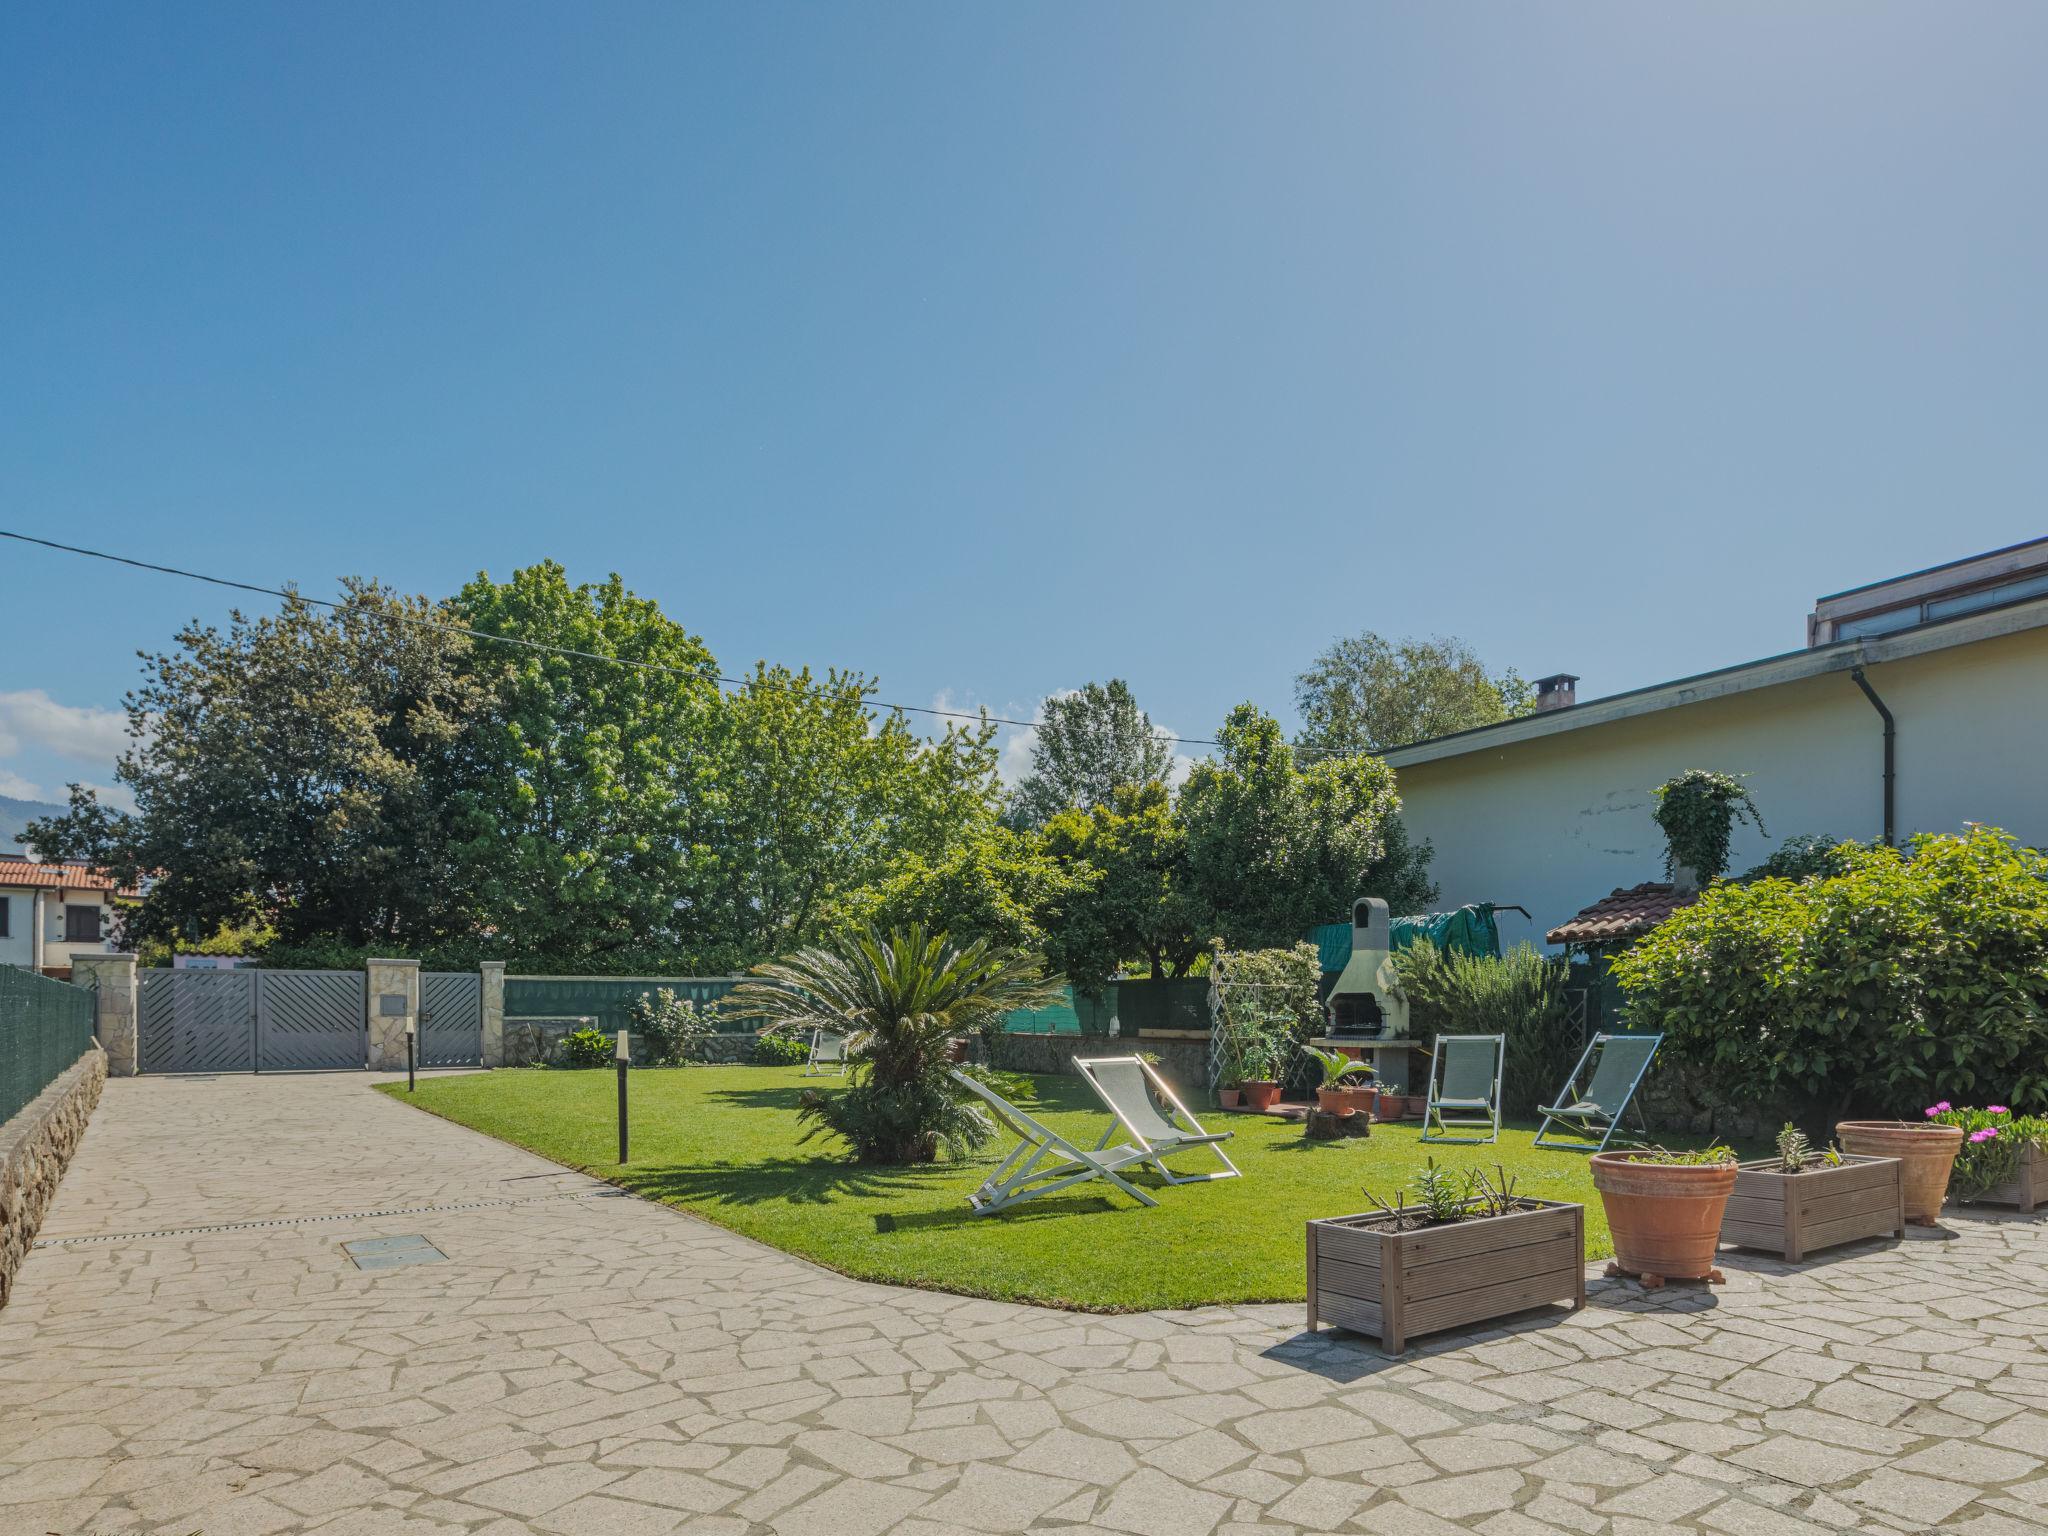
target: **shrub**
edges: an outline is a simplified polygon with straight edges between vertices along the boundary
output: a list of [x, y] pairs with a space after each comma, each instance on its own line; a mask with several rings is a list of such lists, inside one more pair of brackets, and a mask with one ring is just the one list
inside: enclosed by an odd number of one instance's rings
[[1663, 1030], [1674, 1053], [1756, 1098], [1790, 1097], [1823, 1128], [1851, 1109], [1890, 1115], [1912, 1111], [1938, 1095], [1999, 1094], [2019, 1110], [2048, 1110], [2048, 860], [1995, 829], [1975, 825], [1962, 835], [1922, 835], [1909, 849], [1837, 847], [1842, 872], [1794, 883], [1776, 879], [1713, 886], [1612, 963], [1635, 1023]]
[[1316, 946], [1305, 942], [1290, 946], [1257, 950], [1227, 950], [1219, 943], [1211, 953], [1219, 1016], [1213, 1023], [1223, 1038], [1219, 1067], [1222, 1083], [1273, 1079], [1293, 1056], [1295, 1046], [1320, 1033], [1324, 1020], [1319, 1000], [1320, 962]]
[[714, 1031], [708, 1008], [700, 1010], [694, 1001], [678, 997], [672, 989], [663, 987], [650, 996], [644, 993], [629, 1006], [629, 1032], [641, 1041], [647, 1065], [681, 1068], [697, 1055]]
[[597, 1029], [586, 1027], [567, 1034], [560, 1040], [557, 1049], [557, 1060], [561, 1066], [569, 1068], [598, 1068], [608, 1066], [614, 1061], [615, 1043], [614, 1038]]
[[1044, 1006], [1062, 996], [1062, 978], [1045, 975], [1036, 957], [981, 940], [963, 944], [916, 925], [884, 934], [870, 927], [760, 967], [731, 996], [730, 1006], [791, 1033], [821, 1026], [847, 1036], [849, 1086], [831, 1093], [807, 1092], [800, 1101], [799, 1115], [810, 1124], [805, 1136], [825, 1134], [844, 1140], [863, 1163], [906, 1164], [934, 1161], [941, 1147], [957, 1159], [986, 1141], [994, 1131], [988, 1116], [950, 1079], [951, 1048], [1017, 1009]]
[[1583, 1047], [1580, 1029], [1569, 1018], [1564, 999], [1565, 960], [1544, 956], [1528, 944], [1519, 945], [1501, 957], [1467, 955], [1420, 941], [1396, 954], [1396, 965], [1410, 1004], [1411, 1033], [1422, 1040], [1436, 1034], [1505, 1035], [1506, 1041], [1502, 1088], [1503, 1116], [1527, 1117], [1558, 1092]]
[[1691, 869], [1702, 884], [1720, 877], [1727, 870], [1732, 830], [1736, 820], [1750, 820], [1761, 834], [1766, 830], [1752, 798], [1736, 777], [1694, 768], [1653, 789], [1656, 805], [1652, 815], [1667, 839], [1666, 873], [1671, 876], [1681, 864]]
[[784, 1032], [757, 1036], [751, 1051], [751, 1059], [754, 1064], [771, 1066], [803, 1065], [809, 1058], [808, 1042]]
[[1823, 834], [1800, 834], [1788, 838], [1771, 855], [1739, 877], [1746, 882], [1772, 877], [1798, 881], [1817, 875], [1842, 874], [1846, 859], [1867, 845]]

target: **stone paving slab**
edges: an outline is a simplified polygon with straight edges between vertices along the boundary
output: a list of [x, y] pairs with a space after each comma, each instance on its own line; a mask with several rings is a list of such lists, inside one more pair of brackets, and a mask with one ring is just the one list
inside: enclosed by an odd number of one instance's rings
[[[1943, 1530], [1997, 1536], [2048, 1531], [2048, 1223], [1967, 1215], [1899, 1245], [1859, 1244], [1802, 1268], [1731, 1255], [1725, 1289], [1592, 1284], [1585, 1312], [1539, 1312], [1506, 1328], [1423, 1341], [1399, 1363], [1347, 1335], [1302, 1336], [1296, 1305], [1095, 1317], [852, 1281], [384, 1099], [356, 1074], [114, 1081], [0, 1324], [0, 1532], [328, 1533], [862, 1536], [1031, 1531], [1171, 1536], [1304, 1532], [1776, 1536]], [[446, 1260], [365, 1272], [342, 1245], [415, 1235]]]

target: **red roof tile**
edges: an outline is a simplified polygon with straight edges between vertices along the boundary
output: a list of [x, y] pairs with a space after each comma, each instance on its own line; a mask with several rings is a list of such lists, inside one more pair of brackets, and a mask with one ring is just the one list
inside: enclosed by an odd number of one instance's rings
[[1545, 938], [1552, 944], [1602, 944], [1635, 937], [1651, 930], [1677, 910], [1697, 900], [1698, 891], [1681, 891], [1667, 883], [1648, 882], [1626, 889], [1617, 888], [1610, 895], [1585, 908], [1568, 921], [1549, 930]]
[[[114, 881], [81, 863], [48, 863], [0, 858], [0, 888], [22, 889], [26, 888], [115, 891]], [[140, 894], [132, 890], [123, 890], [116, 893], [131, 897]]]

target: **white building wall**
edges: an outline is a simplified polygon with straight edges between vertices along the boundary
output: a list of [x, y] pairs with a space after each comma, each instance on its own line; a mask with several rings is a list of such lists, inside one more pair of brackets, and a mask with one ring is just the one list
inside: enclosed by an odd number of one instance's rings
[[32, 913], [33, 893], [26, 891], [0, 891], [0, 899], [9, 903], [7, 935], [0, 938], [0, 965], [26, 967], [32, 964]]
[[[1663, 837], [1652, 819], [1652, 787], [1692, 767], [1744, 774], [1771, 836], [1739, 827], [1731, 854], [1735, 872], [1752, 866], [1791, 834], [1822, 833], [1869, 839], [1881, 834], [1882, 721], [1844, 671], [1411, 765], [1396, 772], [1409, 828], [1437, 849], [1432, 871], [1445, 906], [1477, 901], [1520, 903], [1535, 915], [1532, 924], [1501, 914], [1503, 942], [1534, 938], [1614, 888], [1663, 878]], [[1999, 825], [2032, 846], [2048, 846], [2048, 630], [2037, 629], [1868, 667], [1866, 675], [1898, 720], [1896, 819], [1901, 840], [1919, 831], [1955, 831], [1971, 819]]]

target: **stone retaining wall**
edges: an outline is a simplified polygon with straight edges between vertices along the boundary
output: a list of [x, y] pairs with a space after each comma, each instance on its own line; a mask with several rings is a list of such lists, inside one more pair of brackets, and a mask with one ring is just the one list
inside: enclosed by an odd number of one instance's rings
[[[596, 1021], [577, 1018], [511, 1018], [502, 1022], [502, 1064], [510, 1068], [554, 1061], [562, 1037], [583, 1027], [596, 1027]], [[717, 1033], [703, 1041], [691, 1058], [710, 1064], [745, 1064], [751, 1061], [756, 1038], [752, 1033]], [[636, 1062], [644, 1064], [643, 1042], [636, 1037], [628, 1041]]]
[[1072, 1074], [1072, 1059], [1142, 1054], [1157, 1057], [1158, 1069], [1184, 1101], [1196, 1108], [1207, 1102], [1208, 1048], [1207, 1040], [1150, 1039], [1143, 1037], [1060, 1034], [1002, 1034], [995, 1037], [990, 1062], [998, 1070], [1034, 1074]]
[[0, 1129], [0, 1307], [10, 1296], [14, 1278], [25, 1258], [97, 1102], [108, 1073], [108, 1056], [96, 1045]]

